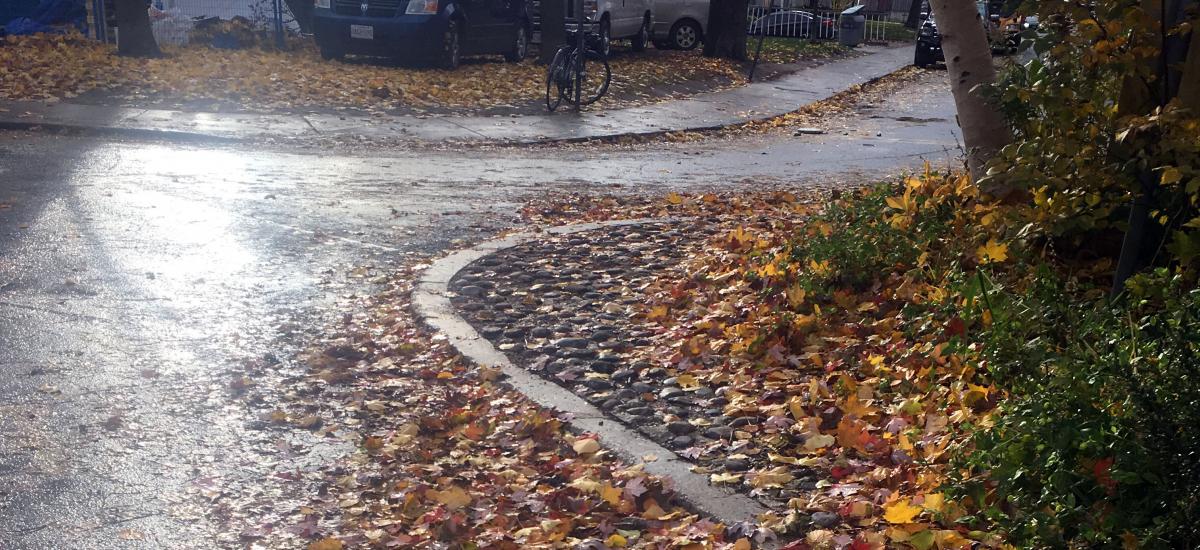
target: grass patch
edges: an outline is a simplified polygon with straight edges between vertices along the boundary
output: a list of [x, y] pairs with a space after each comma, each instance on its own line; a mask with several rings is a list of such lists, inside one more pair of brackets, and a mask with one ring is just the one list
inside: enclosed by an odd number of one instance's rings
[[899, 42], [916, 40], [916, 30], [905, 27], [902, 23], [894, 22], [890, 22], [872, 23], [868, 22], [868, 31], [867, 36], [872, 38], [874, 29], [878, 27], [882, 27], [883, 39], [890, 42], [896, 41]]
[[[792, 63], [803, 60], [812, 59], [825, 59], [846, 54], [850, 49], [836, 42], [824, 41], [811, 41], [806, 39], [775, 37], [766, 37], [763, 42], [761, 61], [772, 63]], [[749, 49], [752, 55], [757, 46], [757, 37], [749, 37]]]

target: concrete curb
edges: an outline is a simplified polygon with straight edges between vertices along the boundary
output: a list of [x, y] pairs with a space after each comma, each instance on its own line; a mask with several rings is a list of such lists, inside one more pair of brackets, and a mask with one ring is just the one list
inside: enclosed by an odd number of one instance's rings
[[523, 232], [485, 242], [474, 247], [453, 253], [435, 262], [424, 272], [413, 293], [413, 303], [417, 314], [426, 324], [446, 335], [457, 350], [474, 363], [500, 368], [506, 377], [504, 382], [538, 404], [574, 416], [567, 424], [573, 431], [597, 433], [602, 444], [629, 463], [639, 463], [645, 455], [656, 455], [658, 460], [645, 463], [645, 472], [671, 478], [681, 499], [696, 511], [727, 524], [752, 520], [768, 510], [752, 499], [740, 494], [723, 491], [710, 485], [707, 478], [690, 470], [691, 464], [664, 447], [609, 417], [579, 396], [514, 364], [488, 341], [480, 336], [466, 321], [456, 314], [450, 302], [448, 284], [455, 275], [469, 264], [492, 253], [549, 235], [567, 235], [611, 227], [677, 221], [681, 218], [649, 218], [553, 227], [541, 233]]

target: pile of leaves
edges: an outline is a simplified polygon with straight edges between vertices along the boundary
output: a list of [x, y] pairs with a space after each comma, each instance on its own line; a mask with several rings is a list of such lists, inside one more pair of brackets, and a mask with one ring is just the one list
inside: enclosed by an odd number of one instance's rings
[[[1200, 421], [1200, 386], [1195, 375], [1200, 329], [1195, 273], [1181, 264], [1134, 278], [1123, 301], [1109, 301], [1112, 261], [1061, 257], [1030, 236], [1029, 204], [997, 202], [981, 194], [965, 175], [927, 172], [895, 186], [837, 195], [810, 217], [747, 216], [687, 262], [648, 288], [644, 318], [661, 325], [660, 350], [654, 360], [689, 389], [729, 387], [724, 416], [747, 419], [729, 440], [690, 451], [697, 458], [725, 456], [752, 464], [745, 474], [711, 469], [711, 480], [770, 498], [774, 488], [815, 470], [824, 476], [808, 498], [795, 498], [767, 523], [782, 533], [804, 535], [794, 548], [964, 547], [1103, 545], [1173, 548], [1195, 545], [1200, 461], [1190, 426]], [[661, 208], [670, 213], [704, 212], [711, 195], [670, 196]], [[797, 206], [797, 212], [812, 212], [816, 205]]]
[[351, 459], [332, 468], [326, 488], [293, 531], [311, 540], [309, 548], [376, 547], [536, 548], [569, 547], [598, 549], [632, 547], [721, 548], [749, 549], [751, 532], [745, 527], [721, 525], [692, 515], [675, 502], [669, 481], [644, 474], [640, 465], [620, 465], [593, 435], [566, 433], [562, 419], [497, 384], [498, 370], [471, 367], [453, 352], [443, 336], [433, 338], [413, 320], [409, 302], [414, 270], [399, 272], [384, 293], [363, 302], [360, 313], [347, 317], [342, 336], [308, 358], [311, 380], [292, 410], [274, 412], [274, 422], [301, 423], [328, 436], [354, 440], [360, 449]]
[[[406, 67], [354, 59], [347, 62], [323, 62], [312, 43], [299, 43], [289, 52], [255, 49], [230, 50], [199, 46], [165, 48], [164, 59], [118, 58], [114, 48], [76, 35], [38, 35], [6, 38], [0, 50], [0, 98], [12, 100], [63, 100], [94, 91], [121, 103], [144, 105], [174, 105], [202, 101], [218, 102], [218, 107], [250, 111], [296, 111], [350, 109], [383, 112], [467, 111], [523, 107], [540, 101], [544, 92], [544, 68], [529, 60], [514, 64], [473, 59], [455, 71]], [[744, 83], [740, 69], [729, 61], [704, 58], [695, 52], [653, 52], [647, 55], [619, 56], [611, 60], [614, 74], [613, 92], [600, 107], [625, 106], [668, 99], [679, 86], [679, 93], [691, 93], [684, 84], [706, 91]]]
[[780, 532], [804, 535], [793, 547], [878, 547], [900, 545], [947, 548], [999, 544], [999, 538], [955, 524], [968, 510], [940, 489], [947, 479], [947, 461], [970, 426], [990, 424], [1002, 391], [979, 372], [967, 335], [980, 329], [966, 320], [965, 312], [981, 306], [955, 296], [947, 281], [928, 271], [930, 265], [963, 264], [975, 267], [1006, 259], [1006, 247], [993, 241], [975, 242], [969, 230], [992, 212], [966, 177], [930, 173], [906, 181], [904, 193], [893, 198], [887, 188], [835, 198], [820, 214], [802, 219], [798, 225], [767, 219], [733, 228], [708, 246], [707, 252], [648, 290], [646, 318], [662, 324], [664, 348], [656, 361], [694, 385], [729, 386], [725, 416], [747, 418], [731, 440], [697, 450], [699, 455], [722, 454], [752, 462], [746, 474], [714, 472], [711, 480], [765, 495], [805, 471], [818, 471], [824, 478], [806, 498], [797, 498], [767, 522]]

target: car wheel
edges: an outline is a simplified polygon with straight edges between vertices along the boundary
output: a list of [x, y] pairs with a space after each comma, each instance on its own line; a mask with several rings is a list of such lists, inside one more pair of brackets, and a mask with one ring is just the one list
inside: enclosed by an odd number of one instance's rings
[[458, 21], [453, 19], [448, 22], [443, 39], [443, 46], [441, 54], [440, 64], [442, 68], [450, 70], [456, 69], [459, 66], [461, 53], [461, 34]]
[[518, 62], [522, 60], [526, 57], [528, 50], [528, 37], [525, 25], [522, 22], [517, 28], [512, 48], [509, 52], [505, 53], [505, 59], [510, 62]]
[[689, 20], [684, 20], [676, 23], [672, 28], [669, 39], [670, 43], [675, 49], [686, 50], [694, 49], [700, 42], [701, 32], [696, 22]]
[[320, 56], [325, 60], [341, 60], [344, 58], [344, 54], [340, 51], [326, 46], [319, 46]]
[[632, 48], [634, 52], [643, 52], [650, 40], [650, 21], [649, 17], [646, 17], [638, 33], [631, 41]]
[[599, 41], [600, 53], [607, 58], [611, 55], [611, 30], [609, 21], [606, 16], [605, 18], [601, 20]]

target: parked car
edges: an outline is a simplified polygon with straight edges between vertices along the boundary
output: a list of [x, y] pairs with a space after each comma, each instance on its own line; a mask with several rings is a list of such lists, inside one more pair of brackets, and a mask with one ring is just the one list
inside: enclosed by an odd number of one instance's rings
[[922, 14], [923, 21], [918, 29], [914, 59], [914, 65], [923, 68], [931, 66], [936, 63], [945, 61], [944, 53], [941, 44], [941, 38], [932, 14]]
[[756, 36], [765, 31], [765, 36], [782, 37], [811, 38], [825, 38], [835, 36], [836, 28], [834, 20], [830, 18], [820, 17], [809, 12], [792, 10], [772, 12], [752, 22], [749, 27], [749, 35]]
[[[611, 55], [611, 40], [630, 39], [633, 51], [643, 51], [650, 40], [650, 31], [652, 18], [651, 5], [652, 0], [583, 0], [584, 15], [587, 21], [598, 24], [598, 30], [602, 52], [606, 56]], [[567, 19], [574, 19], [574, 0], [568, 0]]]
[[347, 54], [420, 59], [436, 61], [443, 68], [452, 69], [458, 66], [463, 55], [480, 54], [503, 54], [507, 60], [514, 62], [526, 57], [530, 35], [530, 20], [525, 0], [314, 0], [313, 31], [322, 56], [327, 59], [340, 58]]
[[653, 0], [653, 26], [651, 34], [655, 46], [659, 49], [668, 49], [691, 50], [703, 41], [707, 25], [709, 6], [709, 0]]

